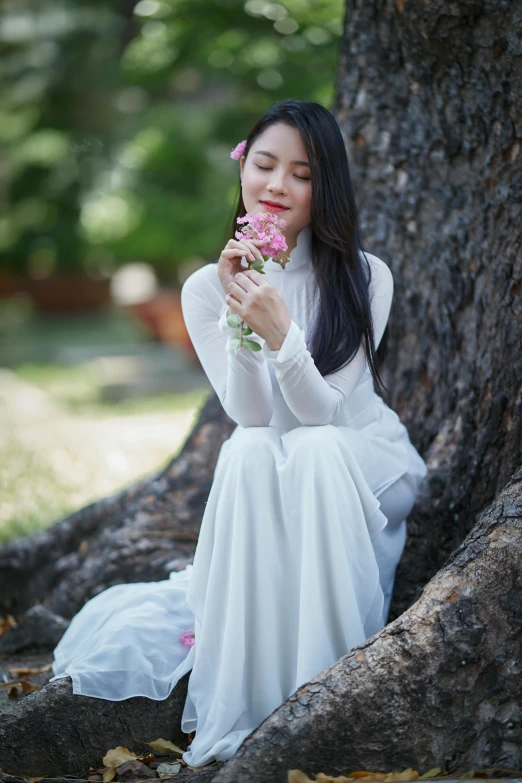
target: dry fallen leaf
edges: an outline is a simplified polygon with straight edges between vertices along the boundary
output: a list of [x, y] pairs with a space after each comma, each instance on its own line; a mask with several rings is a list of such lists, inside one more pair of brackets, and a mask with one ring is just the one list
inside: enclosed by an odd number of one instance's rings
[[111, 768], [115, 768], [124, 762], [127, 761], [138, 758], [137, 754], [134, 753], [124, 746], [118, 746], [107, 751], [106, 755], [102, 759], [104, 766]]
[[109, 783], [116, 777], [116, 768], [126, 761], [137, 760], [145, 764], [155, 761], [156, 757], [150, 752], [142, 756], [130, 751], [126, 746], [118, 746], [107, 751], [102, 760], [105, 766], [96, 771], [103, 775], [103, 783]]
[[319, 772], [315, 779], [318, 781], [323, 781], [326, 783], [351, 783], [355, 780], [367, 782], [368, 781], [382, 781], [385, 777], [385, 773], [377, 773], [361, 771], [362, 772], [353, 773], [348, 776], [344, 776], [332, 777]]
[[[288, 770], [288, 783], [315, 783], [320, 780], [323, 783], [352, 783], [356, 780], [360, 783], [395, 783], [398, 781], [405, 781], [407, 782], [416, 781], [419, 777], [418, 771], [411, 768], [407, 768], [401, 772], [393, 772], [387, 773], [362, 770], [352, 772], [347, 776], [339, 776], [333, 777], [321, 772], [316, 774], [314, 781], [310, 780], [302, 770]], [[437, 768], [435, 768], [429, 773], [434, 773]]]
[[142, 762], [144, 764], [148, 764], [152, 762], [156, 761], [156, 757], [153, 753], [149, 753], [143, 756], [138, 756], [138, 760]]
[[507, 773], [511, 776], [522, 776], [522, 770], [503, 768], [472, 769], [465, 772], [461, 771], [454, 771], [450, 773], [442, 773], [440, 767], [435, 767], [420, 775], [418, 771], [411, 768], [407, 768], [401, 772], [394, 772], [386, 773], [361, 770], [352, 772], [347, 776], [333, 777], [320, 772], [316, 774], [313, 781], [300, 769], [288, 770], [288, 783], [346, 783], [371, 783], [375, 781], [381, 783], [397, 783], [397, 781], [443, 780], [448, 777], [457, 778], [461, 781], [490, 779], [492, 773]]
[[418, 779], [419, 775], [418, 771], [411, 768], [411, 767], [406, 769], [402, 773], [394, 772], [390, 773], [383, 779], [388, 783], [393, 783], [396, 781], [414, 781]]
[[20, 678], [15, 678], [17, 679], [10, 680], [4, 683], [0, 684], [0, 688], [8, 688], [12, 685], [14, 685], [19, 682], [20, 682]]
[[11, 627], [15, 627], [19, 625], [19, 621], [14, 618], [11, 614], [8, 614], [7, 617], [0, 617], [0, 637], [4, 635]]
[[178, 746], [169, 741], [162, 738], [159, 738], [156, 740], [148, 743], [152, 748], [160, 753], [165, 753], [176, 752], [182, 755], [185, 751]]
[[43, 666], [35, 668], [17, 667], [8, 669], [9, 674], [13, 677], [19, 678], [20, 677], [35, 674], [37, 674], [52, 670], [52, 664], [47, 664]]
[[9, 689], [7, 694], [9, 698], [17, 698], [33, 691], [41, 688], [41, 686], [36, 684], [32, 684], [24, 680], [16, 681], [12, 683], [7, 683], [4, 685], [12, 685]]
[[106, 773], [116, 768], [109, 767], [105, 767], [105, 766], [95, 771], [103, 778], [105, 774]]

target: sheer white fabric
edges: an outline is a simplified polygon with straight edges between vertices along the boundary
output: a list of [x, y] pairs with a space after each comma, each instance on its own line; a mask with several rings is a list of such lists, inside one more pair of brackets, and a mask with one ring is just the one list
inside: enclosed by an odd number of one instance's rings
[[[226, 324], [227, 307], [214, 263], [201, 267], [186, 280], [181, 293], [184, 318], [198, 357], [227, 414], [238, 424], [220, 450], [203, 518], [193, 565], [158, 582], [115, 585], [89, 601], [74, 618], [55, 651], [52, 680], [71, 675], [74, 693], [117, 701], [138, 695], [164, 700], [185, 672], [191, 671], [181, 728], [196, 734], [183, 759], [194, 767], [233, 756], [247, 735], [298, 688], [382, 628], [386, 621], [396, 570], [406, 539], [406, 521], [427, 468], [396, 413], [376, 394], [363, 348], [345, 368], [322, 378], [305, 342], [317, 305], [308, 225], [298, 234], [298, 243], [285, 270], [270, 260], [265, 265], [266, 278], [283, 293], [292, 324], [279, 351], [272, 351], [256, 333], [249, 336], [263, 346], [259, 353], [231, 347], [232, 329]], [[371, 293], [376, 345], [380, 342], [390, 313], [394, 281], [387, 265], [368, 253], [372, 271]], [[195, 629], [195, 645], [188, 649], [179, 641], [181, 632]]]
[[[231, 347], [235, 330], [226, 323], [228, 307], [213, 264], [207, 265], [190, 276], [182, 287], [182, 302], [185, 321], [200, 361], [227, 414], [242, 427], [267, 426], [273, 422], [273, 377], [286, 405], [300, 424], [318, 425], [346, 420], [350, 408], [344, 404], [364, 376], [371, 378], [363, 343], [348, 365], [332, 374], [321, 376], [306, 345], [304, 329], [311, 326], [316, 306], [316, 290], [310, 256], [310, 225], [299, 231], [297, 246], [291, 254], [291, 262], [284, 268], [270, 259], [265, 265], [266, 278], [282, 292], [292, 320], [290, 328], [279, 351], [271, 351], [263, 339], [254, 333], [249, 337], [262, 345], [262, 351], [254, 352]], [[393, 295], [393, 277], [387, 265], [375, 256], [366, 253], [372, 269], [371, 289], [372, 316], [376, 348], [380, 343], [390, 312]], [[215, 308], [219, 308], [219, 333], [215, 333]], [[275, 375], [270, 373], [270, 366], [274, 367]]]

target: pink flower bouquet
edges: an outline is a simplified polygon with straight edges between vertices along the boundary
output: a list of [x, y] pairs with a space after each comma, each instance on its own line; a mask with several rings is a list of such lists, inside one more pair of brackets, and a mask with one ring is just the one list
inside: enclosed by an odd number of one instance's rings
[[[265, 262], [271, 258], [274, 262], [279, 263], [283, 270], [290, 259], [284, 253], [288, 247], [284, 235], [280, 233], [286, 226], [286, 221], [282, 218], [278, 218], [276, 214], [271, 212], [263, 212], [261, 213], [246, 213], [244, 217], [237, 218], [237, 223], [244, 224], [241, 230], [235, 232], [236, 239], [240, 240], [244, 238], [251, 239], [264, 240], [265, 244], [259, 248]], [[230, 314], [227, 319], [228, 325], [239, 329], [237, 336], [231, 341], [234, 347], [244, 347], [253, 351], [261, 351], [261, 345], [253, 340], [243, 339], [248, 335], [252, 334], [252, 330], [247, 326], [237, 314]], [[253, 269], [264, 275], [264, 262], [256, 258], [253, 262], [247, 261], [249, 269]]]

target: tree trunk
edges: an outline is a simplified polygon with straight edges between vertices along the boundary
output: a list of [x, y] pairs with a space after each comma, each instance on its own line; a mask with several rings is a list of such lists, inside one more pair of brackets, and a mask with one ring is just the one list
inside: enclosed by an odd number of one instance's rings
[[394, 610], [402, 613], [472, 527], [478, 513], [492, 501], [522, 461], [522, 313], [521, 286], [522, 116], [522, 65], [521, 56], [522, 2], [447, 1], [443, 0], [362, 2], [348, 1], [338, 81], [335, 112], [348, 145], [367, 249], [381, 257], [393, 270], [395, 286], [391, 323], [391, 349], [387, 361], [391, 405], [407, 425], [413, 441], [430, 462], [424, 498], [410, 520], [408, 548], [398, 571]]
[[[522, 65], [520, 39], [522, 3], [433, 0], [348, 1], [334, 112], [347, 141], [366, 248], [389, 264], [396, 282], [387, 365], [388, 402], [399, 414], [430, 470], [408, 522], [408, 543], [397, 574], [389, 625], [300, 689], [258, 727], [214, 779], [220, 782], [285, 780], [288, 768], [337, 774], [359, 768], [388, 770], [411, 766], [422, 772], [435, 765], [448, 772], [485, 765], [518, 768], [522, 765], [521, 667], [522, 581], [522, 350], [521, 339]], [[180, 456], [152, 480], [77, 513], [34, 539], [5, 547], [0, 562], [2, 610], [19, 613], [31, 607], [38, 595], [49, 608], [68, 619], [94, 594], [119, 581], [157, 580], [191, 560], [220, 444], [234, 428], [212, 394]], [[0, 718], [0, 737], [24, 743], [25, 766], [17, 771], [36, 774], [37, 743], [25, 744], [23, 702]], [[53, 683], [23, 700], [50, 700]], [[67, 741], [78, 746], [82, 715]], [[63, 772], [63, 759], [47, 772]]]
[[308, 773], [345, 774], [355, 770], [400, 771], [410, 766], [423, 773], [436, 766], [450, 772], [495, 766], [520, 769], [522, 764], [522, 578], [522, 467], [490, 506], [440, 572], [425, 586], [419, 599], [397, 619], [298, 690], [256, 729], [214, 779], [214, 783], [261, 783], [287, 780], [287, 770], [298, 768]]

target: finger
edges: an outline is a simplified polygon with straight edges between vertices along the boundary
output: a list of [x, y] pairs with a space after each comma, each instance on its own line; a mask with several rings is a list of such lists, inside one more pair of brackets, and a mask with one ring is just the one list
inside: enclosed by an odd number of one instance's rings
[[230, 240], [230, 242], [235, 242], [240, 245], [247, 245], [253, 250], [259, 251], [259, 247], [260, 247], [266, 244], [266, 240], [262, 239], [252, 238], [246, 238], [246, 237], [241, 240]]
[[246, 292], [244, 288], [236, 282], [232, 281], [228, 284], [228, 289], [230, 293], [241, 303], [244, 296]]
[[229, 248], [228, 250], [224, 250], [223, 253], [227, 258], [231, 258], [238, 257], [240, 252], [242, 257], [250, 257], [252, 261], [256, 259], [255, 258], [252, 251], [243, 245], [242, 246], [239, 242], [237, 247]]
[[226, 294], [225, 296], [225, 300], [233, 313], [240, 314], [236, 311], [241, 307], [241, 303], [230, 294]]
[[255, 260], [260, 252], [253, 244], [246, 240], [239, 244], [245, 249], [244, 255], [250, 259]]
[[263, 261], [263, 256], [260, 250], [255, 243], [259, 243], [259, 240], [247, 240], [246, 243], [251, 248], [255, 255], [255, 257]]
[[249, 252], [254, 254], [254, 258], [260, 258], [262, 261], [262, 255], [259, 249], [258, 244], [263, 244], [262, 240], [243, 238], [239, 244], [247, 247]]
[[262, 282], [266, 282], [266, 277], [262, 274], [256, 270], [252, 269], [247, 269], [241, 273], [249, 278], [256, 283], [259, 284]]
[[258, 284], [252, 280], [247, 273], [251, 270], [245, 270], [244, 272], [240, 272], [235, 275], [235, 282], [240, 286], [246, 291], [250, 291], [258, 287]]
[[248, 254], [246, 253], [251, 251], [243, 245], [239, 245], [235, 247], [222, 250], [222, 254], [229, 258], [237, 257], [239, 254], [244, 255]]

